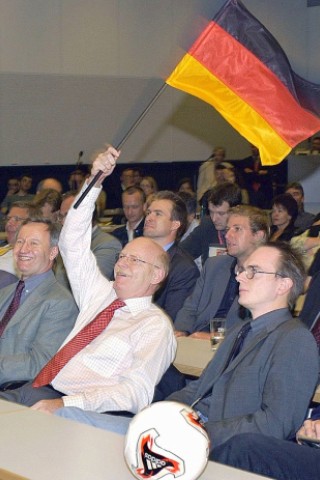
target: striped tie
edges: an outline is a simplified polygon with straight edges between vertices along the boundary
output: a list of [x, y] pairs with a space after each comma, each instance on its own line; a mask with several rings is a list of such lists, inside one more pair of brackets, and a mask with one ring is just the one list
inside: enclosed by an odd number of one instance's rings
[[0, 322], [0, 337], [8, 324], [10, 320], [16, 312], [18, 310], [23, 289], [24, 289], [25, 285], [24, 281], [20, 280], [17, 285], [14, 295], [14, 296], [7, 310], [4, 315], [4, 316]]
[[115, 311], [126, 304], [120, 300], [116, 299], [105, 309], [101, 312], [87, 325], [74, 336], [68, 343], [64, 345], [46, 365], [41, 370], [33, 382], [33, 387], [39, 387], [50, 384], [63, 367], [81, 350], [95, 339], [107, 326], [113, 317]]

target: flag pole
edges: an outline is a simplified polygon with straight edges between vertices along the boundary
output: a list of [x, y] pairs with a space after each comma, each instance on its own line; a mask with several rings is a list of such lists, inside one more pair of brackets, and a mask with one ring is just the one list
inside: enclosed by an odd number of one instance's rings
[[[143, 119], [166, 88], [167, 84], [164, 83], [140, 115], [134, 122], [131, 126], [117, 145], [115, 147], [118, 151], [124, 144], [140, 123]], [[103, 172], [100, 169], [80, 197], [74, 205], [73, 209], [77, 209], [89, 192], [93, 187], [101, 176]]]

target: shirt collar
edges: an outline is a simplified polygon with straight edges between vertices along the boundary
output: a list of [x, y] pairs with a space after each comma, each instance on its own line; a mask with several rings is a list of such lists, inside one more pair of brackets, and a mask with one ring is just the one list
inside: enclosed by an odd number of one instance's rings
[[50, 268], [49, 270], [43, 273], [31, 276], [25, 280], [25, 292], [29, 294], [36, 288], [47, 278], [51, 275], [52, 275], [52, 271]]

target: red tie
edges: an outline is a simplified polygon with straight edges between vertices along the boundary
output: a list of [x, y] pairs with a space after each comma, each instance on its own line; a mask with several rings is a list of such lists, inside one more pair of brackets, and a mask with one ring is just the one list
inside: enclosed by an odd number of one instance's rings
[[13, 315], [15, 314], [19, 307], [20, 303], [21, 295], [25, 285], [24, 281], [20, 280], [17, 285], [14, 296], [10, 304], [1, 321], [0, 322], [0, 337], [8, 324]]
[[320, 317], [319, 317], [311, 331], [314, 336], [317, 343], [318, 347], [320, 346]]
[[42, 369], [38, 374], [33, 382], [33, 387], [39, 387], [50, 384], [51, 382], [65, 365], [80, 351], [97, 337], [107, 326], [113, 317], [115, 311], [126, 304], [120, 300], [116, 299], [105, 309], [101, 312], [88, 324], [73, 337], [68, 343], [64, 345], [46, 365]]

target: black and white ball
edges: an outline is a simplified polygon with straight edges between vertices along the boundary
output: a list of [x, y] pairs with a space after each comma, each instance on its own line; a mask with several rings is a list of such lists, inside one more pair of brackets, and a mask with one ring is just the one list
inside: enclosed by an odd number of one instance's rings
[[200, 422], [197, 414], [191, 407], [177, 402], [163, 401], [147, 407], [134, 417], [130, 424], [125, 440], [124, 454], [127, 465], [137, 479], [194, 480], [200, 476], [207, 464], [209, 452], [209, 437]]

